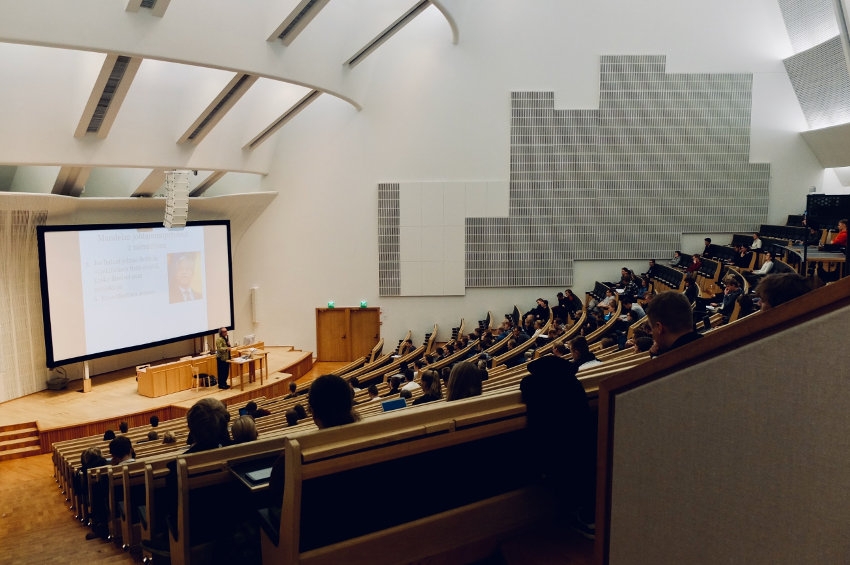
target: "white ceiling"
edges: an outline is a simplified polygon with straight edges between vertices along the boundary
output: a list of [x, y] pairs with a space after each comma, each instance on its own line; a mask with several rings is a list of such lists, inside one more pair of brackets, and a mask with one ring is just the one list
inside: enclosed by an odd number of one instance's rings
[[[160, 195], [164, 170], [184, 169], [198, 172], [190, 177], [192, 196], [209, 196], [259, 191], [275, 156], [276, 140], [290, 120], [298, 120], [298, 111], [311, 112], [310, 103], [297, 104], [307, 96], [322, 97], [358, 112], [360, 95], [368, 84], [370, 59], [352, 67], [344, 63], [418, 4], [410, 19], [425, 11], [442, 14], [443, 24], [439, 41], [458, 40], [451, 14], [439, 3], [414, 0], [336, 0], [313, 2], [306, 0], [253, 0], [249, 2], [226, 2], [222, 0], [159, 0], [153, 9], [138, 8], [139, 0], [29, 0], [0, 3], [0, 124], [0, 191], [67, 195], [77, 197], [120, 197]], [[136, 73], [128, 72], [115, 89], [108, 112], [114, 113], [98, 133], [84, 133], [118, 55], [129, 60]], [[198, 143], [179, 142], [242, 74], [247, 76], [248, 89], [235, 93]], [[302, 21], [309, 22], [286, 46], [275, 34], [297, 11], [312, 4], [317, 9]], [[267, 135], [247, 149], [246, 145], [268, 129]], [[379, 49], [393, 48], [389, 38]]]

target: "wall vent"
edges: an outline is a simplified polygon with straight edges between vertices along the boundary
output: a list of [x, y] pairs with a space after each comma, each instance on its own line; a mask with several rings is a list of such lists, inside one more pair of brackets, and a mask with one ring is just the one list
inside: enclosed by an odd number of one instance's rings
[[178, 140], [178, 144], [189, 142], [196, 144], [200, 142], [259, 78], [249, 74], [237, 74], [224, 88], [221, 92]]
[[350, 67], [354, 67], [406, 25], [431, 5], [430, 0], [421, 0], [398, 19], [380, 33], [370, 42], [344, 63]]
[[87, 133], [97, 133], [101, 126], [118, 88], [128, 68], [131, 58], [126, 56], [118, 56], [99, 99], [99, 100], [87, 127]]
[[243, 146], [243, 150], [253, 150], [259, 145], [267, 139], [287, 122], [294, 117], [320, 96], [321, 92], [317, 90], [311, 90], [311, 91], [253, 139]]
[[330, 0], [302, 0], [267, 40], [272, 41], [278, 39], [288, 46], [297, 36], [304, 29]]
[[74, 134], [78, 138], [83, 137], [87, 134], [92, 134], [101, 139], [107, 136], [120, 107], [141, 64], [142, 58], [111, 54], [106, 56], [99, 75], [92, 89], [90, 96]]

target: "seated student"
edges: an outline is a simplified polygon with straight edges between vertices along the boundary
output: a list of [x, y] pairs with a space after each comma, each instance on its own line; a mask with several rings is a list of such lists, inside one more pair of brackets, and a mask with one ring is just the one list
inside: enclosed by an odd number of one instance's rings
[[299, 420], [298, 414], [292, 409], [290, 409], [285, 412], [285, 418], [287, 422], [287, 426], [293, 426], [297, 424]]
[[482, 333], [482, 334], [479, 342], [482, 350], [490, 347], [495, 344], [495, 340], [493, 335], [490, 331], [486, 331]]
[[415, 378], [413, 371], [408, 368], [404, 373], [404, 377], [406, 382], [401, 386], [401, 391], [409, 391], [411, 394], [421, 389], [420, 385], [414, 380]]
[[737, 248], [737, 252], [735, 257], [732, 263], [737, 267], [747, 269], [745, 268], [749, 268], [752, 262], [752, 253], [747, 245], [742, 245]]
[[256, 440], [258, 435], [254, 418], [248, 415], [244, 415], [238, 417], [233, 423], [231, 427], [231, 431], [233, 443], [236, 444], [248, 442]]
[[283, 398], [285, 399], [293, 398], [298, 395], [296, 395], [297, 386], [295, 382], [293, 381], [294, 382], [290, 382], [288, 386], [290, 393]]
[[699, 271], [702, 267], [702, 263], [700, 254], [693, 254], [691, 264], [687, 266], [686, 271], [689, 273], [695, 273]]
[[[109, 507], [109, 493], [108, 480], [107, 476], [102, 476], [92, 487], [92, 498], [91, 502], [92, 512], [92, 531], [85, 536], [87, 540], [98, 538], [107, 539], [109, 535], [108, 526], [110, 512]], [[130, 439], [126, 436], [120, 435], [110, 441], [109, 450], [112, 457], [109, 464], [114, 466], [134, 462], [134, 456]], [[87, 457], [91, 460], [88, 468], [101, 465], [100, 461], [103, 457], [99, 457], [94, 452], [90, 452]], [[96, 466], [92, 461], [98, 463]]]
[[621, 281], [622, 284], [623, 294], [628, 294], [634, 296], [638, 294], [639, 288], [634, 273], [629, 269], [625, 269], [625, 273], [624, 277]]
[[683, 293], [691, 304], [695, 303], [699, 297], [699, 291], [694, 275], [689, 273], [685, 278], [685, 288]]
[[88, 469], [103, 466], [108, 464], [107, 460], [103, 457], [100, 449], [96, 447], [89, 447], [81, 453], [81, 467], [75, 474], [73, 479], [75, 491], [80, 493], [82, 504], [92, 508], [91, 523], [92, 531], [85, 536], [87, 540], [98, 538], [108, 539], [108, 507], [104, 507], [104, 502], [108, 500], [108, 492], [103, 492], [103, 484], [93, 486], [92, 491], [94, 498], [93, 502], [89, 500], [88, 476]]
[[550, 313], [548, 302], [542, 298], [537, 298], [535, 307], [530, 310], [523, 315], [523, 318], [532, 317], [532, 322], [535, 320], [548, 320]]
[[413, 343], [409, 340], [403, 340], [399, 345], [397, 352], [390, 357], [396, 359], [402, 357], [408, 353], [413, 350]]
[[759, 250], [762, 248], [763, 241], [762, 241], [758, 232], [753, 232], [753, 240], [749, 248], [754, 251]]
[[413, 405], [417, 405], [442, 399], [442, 384], [439, 374], [433, 370], [427, 370], [422, 372], [420, 379], [420, 383], [424, 394], [413, 400]]
[[447, 391], [447, 401], [454, 401], [481, 395], [482, 391], [482, 381], [485, 380], [486, 371], [481, 371], [475, 364], [465, 361], [456, 364], [452, 369], [448, 382]]
[[617, 298], [613, 290], [612, 291], [610, 288], [605, 291], [605, 296], [597, 305], [598, 310], [607, 316], [616, 310], [617, 302]]
[[639, 336], [634, 339], [633, 349], [635, 353], [646, 352], [650, 350], [653, 344], [653, 339], [648, 336]]
[[739, 305], [739, 312], [738, 319], [745, 317], [755, 312], [756, 308], [752, 296], [743, 293], [737, 298], [737, 302]]
[[634, 297], [639, 300], [643, 298], [649, 290], [649, 277], [645, 276], [639, 276], [635, 275], [635, 281], [637, 285], [637, 292]]
[[571, 358], [576, 372], [584, 368], [588, 368], [601, 363], [592, 352], [590, 352], [587, 340], [583, 336], [579, 336], [570, 341], [569, 346]]
[[[211, 397], [206, 397], [199, 400], [188, 410], [186, 417], [189, 434], [186, 442], [191, 442], [190, 446], [184, 453], [194, 453], [218, 448], [231, 443], [228, 427], [230, 415], [225, 405], [218, 399]], [[176, 464], [176, 460], [167, 464], [169, 472], [166, 478], [165, 494], [164, 499], [166, 503], [164, 510], [167, 517], [163, 520], [157, 520], [157, 524], [163, 524], [177, 516], [178, 489]], [[167, 531], [163, 530], [154, 533], [150, 548], [160, 551], [167, 550], [169, 544]], [[212, 506], [204, 511], [198, 511], [198, 516], [207, 516], [211, 519], [216, 513]], [[197, 519], [197, 528], [207, 527], [208, 521]]]
[[593, 536], [595, 489], [595, 461], [596, 429], [584, 388], [575, 376], [579, 366], [556, 354], [541, 357], [528, 364], [529, 375], [523, 378], [520, 384], [522, 399], [526, 404], [529, 436], [527, 458], [544, 480], [545, 484], [563, 507], [567, 516], [577, 516], [579, 523], [575, 526], [587, 537]]
[[619, 281], [615, 283], [608, 283], [609, 285], [614, 287], [618, 289], [624, 289], [628, 283], [632, 281], [632, 271], [627, 267], [621, 267], [621, 277]]
[[656, 263], [656, 259], [649, 259], [647, 271], [643, 275], [645, 279], [651, 279], [658, 275], [659, 269]]
[[625, 318], [628, 311], [633, 311], [636, 315], [636, 321], [641, 319], [646, 315], [642, 306], [638, 303], [633, 295], [624, 293], [620, 299], [622, 304], [621, 317]]
[[260, 417], [267, 416], [272, 413], [268, 410], [263, 408], [259, 408], [256, 402], [252, 400], [247, 403], [244, 409], [244, 414], [256, 419]]
[[535, 324], [540, 320], [536, 320], [533, 316], [529, 315], [530, 316], [526, 316], [523, 322], [522, 331], [529, 336], [534, 334], [536, 329]]
[[[504, 363], [509, 368], [515, 367], [525, 362], [525, 357], [524, 352], [520, 352], [507, 359]], [[522, 342], [518, 341], [512, 337], [508, 341], [507, 345], [507, 349], [509, 352], [525, 341], [524, 339]]]
[[742, 274], [747, 281], [751, 286], [757, 285], [759, 280], [765, 275], [770, 273], [774, 266], [775, 255], [769, 251], [765, 253], [765, 260], [760, 268], [749, 272], [742, 272]]
[[367, 389], [369, 397], [368, 403], [369, 402], [377, 400], [380, 400], [379, 390], [375, 384], [371, 384]]
[[110, 465], [117, 465], [127, 463], [134, 461], [134, 456], [131, 442], [129, 438], [123, 435], [117, 437], [110, 442], [109, 447], [109, 451], [112, 456], [110, 463]]
[[782, 273], [780, 274], [770, 274], [764, 277], [759, 283], [755, 291], [760, 300], [760, 310], [765, 311], [803, 295], [812, 289], [807, 279], [795, 273]]
[[681, 252], [677, 250], [674, 255], [669, 261], [670, 266], [678, 268], [678, 267], [682, 267], [682, 264], [685, 258]]
[[727, 323], [732, 313], [737, 299], [742, 293], [742, 288], [736, 276], [728, 275], [722, 280], [725, 285], [723, 299], [721, 303], [712, 303], [711, 306], [723, 315], [723, 323]]
[[[349, 384], [339, 376], [331, 374], [326, 374], [315, 379], [311, 384], [308, 395], [308, 404], [312, 412], [314, 422], [319, 429], [323, 429], [350, 424], [359, 421], [360, 417], [354, 410], [353, 395]], [[282, 454], [275, 462], [272, 468], [267, 496], [270, 517], [273, 524], [279, 525], [280, 519], [281, 503], [283, 498], [285, 462]]]
[[499, 341], [510, 336], [512, 331], [513, 325], [510, 318], [505, 318], [502, 323], [499, 329], [499, 333], [496, 335], [495, 340]]
[[808, 246], [819, 246], [822, 236], [820, 228], [819, 230], [816, 225], [807, 225], [807, 232], [805, 240], [798, 241], [798, 243]]
[[654, 343], [650, 351], [651, 355], [656, 356], [701, 338], [703, 336], [693, 330], [693, 317], [690, 304], [682, 293], [668, 291], [657, 294], [647, 308], [647, 313]]
[[394, 396], [398, 394], [403, 380], [400, 375], [396, 374], [397, 375], [392, 375], [389, 379], [390, 388], [388, 392], [380, 396], [385, 398], [387, 397]]
[[829, 243], [828, 246], [823, 246], [823, 249], [831, 250], [830, 248], [838, 249], [839, 248], [844, 248], [847, 246], [848, 234], [848, 224], [850, 220], [846, 219], [841, 219], [838, 223], [838, 232]]

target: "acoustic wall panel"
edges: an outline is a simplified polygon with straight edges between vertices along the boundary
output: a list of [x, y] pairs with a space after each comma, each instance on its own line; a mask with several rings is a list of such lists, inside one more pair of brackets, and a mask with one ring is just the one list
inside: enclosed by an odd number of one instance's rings
[[465, 287], [568, 286], [572, 281], [574, 260], [668, 257], [678, 247], [681, 233], [752, 231], [767, 219], [770, 164], [749, 162], [752, 76], [747, 74], [667, 74], [664, 56], [602, 56], [601, 61], [599, 110], [555, 110], [552, 92], [514, 92], [511, 98], [511, 151], [507, 216], [471, 212], [469, 202], [482, 200], [469, 187], [465, 228]]
[[508, 217], [508, 182], [420, 182], [379, 185], [379, 197], [380, 261], [379, 293], [383, 296], [430, 296], [463, 295], [465, 291], [465, 220], [469, 214], [483, 214], [501, 217]]
[[399, 183], [385, 183], [378, 185], [378, 212], [379, 292], [381, 296], [400, 296], [399, 234]]
[[833, 0], [779, 0], [779, 4], [792, 46], [795, 53], [801, 52], [830, 39], [837, 36], [839, 32]]
[[839, 35], [783, 61], [806, 119], [811, 128], [820, 128], [850, 122], [850, 78]]

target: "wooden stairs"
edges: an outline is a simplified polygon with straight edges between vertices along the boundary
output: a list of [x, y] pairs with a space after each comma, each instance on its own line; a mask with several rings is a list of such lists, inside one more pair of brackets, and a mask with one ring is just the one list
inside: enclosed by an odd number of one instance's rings
[[14, 424], [0, 427], [0, 461], [36, 455], [41, 453], [39, 434], [38, 426], [35, 422], [28, 423]]

